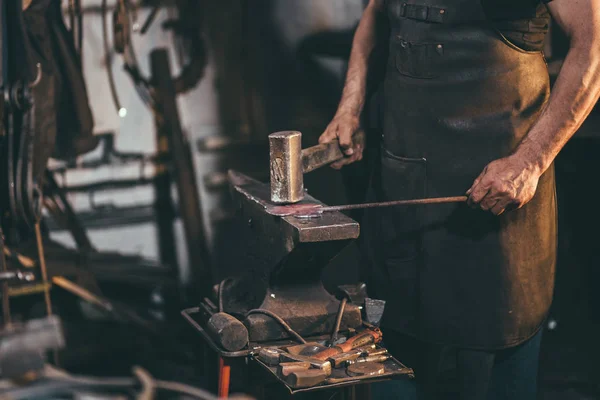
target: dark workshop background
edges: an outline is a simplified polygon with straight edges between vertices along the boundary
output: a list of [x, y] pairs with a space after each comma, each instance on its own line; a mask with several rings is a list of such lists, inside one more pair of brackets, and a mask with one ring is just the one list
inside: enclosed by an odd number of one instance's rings
[[[224, 175], [230, 167], [264, 180], [268, 179], [267, 135], [278, 130], [300, 130], [304, 135], [304, 147], [314, 144], [335, 111], [340, 94], [353, 32], [363, 8], [363, 0], [198, 0], [203, 4], [196, 23], [205, 44], [206, 66], [203, 77], [195, 89], [179, 97], [178, 102], [182, 125], [191, 146], [215, 281], [245, 268], [236, 251], [236, 231]], [[597, 176], [600, 170], [600, 111], [596, 111], [559, 157], [556, 163], [560, 220], [560, 250], [555, 301], [545, 340], [542, 358], [543, 381], [548, 399], [583, 398], [593, 398], [600, 376], [598, 365], [600, 328], [599, 212], [600, 193]], [[115, 132], [115, 147], [121, 152], [156, 152], [154, 117], [139, 99], [117, 56], [112, 63], [122, 106], [118, 113], [108, 92], [98, 0], [85, 0], [84, 6], [84, 71], [98, 134]], [[69, 196], [97, 248], [159, 260], [158, 235], [152, 212], [131, 219], [131, 209], [142, 210], [154, 201], [153, 188], [138, 188], [97, 192], [93, 195], [78, 193]], [[342, 173], [327, 168], [306, 176], [305, 183], [312, 195], [328, 204], [360, 201], [365, 179], [365, 166], [356, 166]], [[149, 74], [149, 52], [156, 47], [169, 48], [174, 74], [179, 72], [185, 60], [177, 50], [172, 31], [163, 29], [163, 22], [174, 17], [176, 9], [161, 10], [147, 34], [134, 36], [136, 52], [144, 73]], [[135, 179], [139, 177], [139, 167], [113, 165], [92, 170], [70, 171], [59, 178], [62, 184], [79, 185], [107, 179]], [[358, 278], [359, 258], [356, 246], [351, 246], [337, 259], [325, 274], [329, 284], [350, 282]], [[556, 74], [566, 50], [566, 39], [554, 29], [547, 51], [551, 71]], [[181, 224], [177, 224], [177, 258], [180, 277], [185, 283], [189, 273]], [[55, 240], [72, 246], [68, 234], [57, 229], [51, 233]], [[344, 271], [343, 278], [335, 281], [333, 271]], [[139, 19], [143, 21], [149, 9], [140, 8]], [[83, 159], [97, 156], [98, 149]]]

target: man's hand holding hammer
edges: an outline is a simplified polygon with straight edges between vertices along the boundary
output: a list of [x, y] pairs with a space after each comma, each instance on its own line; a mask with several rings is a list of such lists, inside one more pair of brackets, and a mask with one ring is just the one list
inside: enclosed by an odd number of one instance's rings
[[377, 42], [375, 26], [379, 11], [383, 8], [383, 0], [371, 0], [366, 8], [354, 38], [345, 86], [343, 92], [341, 101], [335, 116], [319, 139], [319, 143], [327, 143], [337, 139], [346, 156], [344, 159], [331, 164], [333, 168], [337, 169], [362, 159], [365, 146], [364, 134], [360, 125], [360, 116], [363, 110], [366, 93], [367, 76], [370, 56]]
[[365, 142], [364, 133], [361, 128], [359, 118], [351, 113], [345, 112], [341, 114], [338, 112], [323, 134], [319, 137], [319, 143], [323, 144], [338, 139], [340, 147], [342, 148], [346, 158], [331, 164], [331, 167], [338, 170], [347, 165], [362, 160], [363, 156]]

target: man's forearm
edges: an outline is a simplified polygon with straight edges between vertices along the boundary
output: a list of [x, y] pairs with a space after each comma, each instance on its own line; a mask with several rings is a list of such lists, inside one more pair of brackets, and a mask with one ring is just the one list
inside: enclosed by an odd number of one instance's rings
[[570, 48], [546, 108], [537, 122], [517, 149], [516, 154], [523, 157], [531, 166], [543, 172], [549, 167], [563, 147], [581, 126], [597, 102], [600, 94], [600, 6], [592, 0], [556, 0], [549, 4], [556, 19], [569, 35], [571, 40]]
[[363, 110], [367, 87], [367, 78], [370, 57], [376, 45], [377, 39], [377, 23], [380, 6], [380, 0], [371, 0], [364, 12], [354, 37], [352, 50], [350, 58], [346, 80], [342, 96], [338, 110], [338, 114], [343, 114], [347, 113], [355, 116], [359, 116]]
[[517, 154], [522, 155], [543, 172], [549, 167], [564, 146], [580, 127], [591, 111], [598, 100], [600, 93], [600, 56], [596, 48], [588, 45], [583, 48], [576, 47], [571, 49], [565, 61], [554, 88], [548, 105], [537, 122], [517, 150]]

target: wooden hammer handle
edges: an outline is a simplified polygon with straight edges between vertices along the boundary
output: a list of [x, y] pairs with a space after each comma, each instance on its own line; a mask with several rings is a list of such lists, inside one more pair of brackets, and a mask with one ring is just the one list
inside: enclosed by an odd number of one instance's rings
[[[339, 140], [335, 139], [330, 142], [318, 145], [302, 150], [301, 154], [303, 173], [307, 173], [319, 168], [340, 160], [344, 158], [345, 156], [342, 149], [339, 144]], [[353, 145], [362, 144], [364, 148], [365, 139], [365, 135], [363, 131], [358, 131], [352, 136]]]
[[323, 361], [337, 354], [348, 352], [356, 348], [364, 346], [373, 343], [377, 343], [381, 341], [382, 337], [381, 331], [377, 330], [368, 330], [351, 338], [339, 345], [327, 349], [310, 357]]
[[303, 173], [307, 173], [319, 168], [340, 160], [344, 158], [344, 155], [337, 139], [330, 142], [310, 147], [302, 150], [302, 163]]

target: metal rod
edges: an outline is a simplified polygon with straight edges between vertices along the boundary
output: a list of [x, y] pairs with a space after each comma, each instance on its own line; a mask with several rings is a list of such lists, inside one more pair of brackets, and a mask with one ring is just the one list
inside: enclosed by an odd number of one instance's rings
[[43, 246], [41, 230], [39, 220], [35, 224], [35, 233], [36, 237], [38, 254], [43, 283], [44, 291], [44, 299], [46, 307], [47, 315], [50, 316], [52, 315], [52, 305], [50, 295], [50, 289], [48, 279], [44, 250]]
[[341, 300], [339, 308], [334, 329], [331, 336], [330, 341], [331, 346], [333, 346], [337, 340], [340, 327], [345, 308], [347, 301], [347, 297], [345, 297]]
[[455, 197], [447, 197], [423, 199], [404, 200], [358, 204], [334, 206], [326, 206], [318, 209], [319, 212], [330, 212], [363, 209], [397, 206], [422, 205], [457, 203], [463, 203], [467, 201], [468, 197], [466, 196], [457, 196]]

